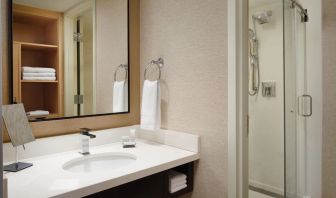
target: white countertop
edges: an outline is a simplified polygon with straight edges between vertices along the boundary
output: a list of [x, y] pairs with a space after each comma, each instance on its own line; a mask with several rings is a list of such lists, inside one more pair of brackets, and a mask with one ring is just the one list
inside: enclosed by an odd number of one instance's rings
[[54, 154], [22, 160], [23, 161], [35, 164], [31, 167], [16, 173], [5, 173], [8, 179], [8, 186], [9, 198], [14, 198], [31, 197], [35, 198], [56, 197], [68, 197], [70, 198], [81, 197], [105, 190], [126, 183], [190, 162], [200, 159], [200, 154], [195, 152], [188, 151], [170, 146], [145, 140], [137, 140], [137, 144], [136, 148], [122, 148], [120, 142], [92, 147], [90, 149], [91, 154], [111, 152], [122, 152], [135, 155], [137, 158], [133, 163], [121, 168], [110, 170], [102, 170], [101, 172], [85, 173], [74, 173], [62, 169], [64, 163], [70, 160], [81, 156], [77, 150]]

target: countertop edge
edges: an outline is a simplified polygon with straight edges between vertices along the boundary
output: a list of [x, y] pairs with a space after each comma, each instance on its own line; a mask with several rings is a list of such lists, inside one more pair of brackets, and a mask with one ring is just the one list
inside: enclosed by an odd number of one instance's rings
[[111, 179], [106, 181], [95, 184], [82, 188], [81, 188], [71, 191], [58, 195], [52, 197], [63, 198], [67, 198], [82, 197], [90, 195], [99, 192], [124, 184], [155, 174], [175, 167], [191, 162], [196, 161], [200, 159], [200, 155], [199, 153], [195, 153], [195, 154], [182, 158], [166, 163], [161, 164], [157, 166], [146, 169], [141, 170], [130, 174], [124, 175], [120, 177]]

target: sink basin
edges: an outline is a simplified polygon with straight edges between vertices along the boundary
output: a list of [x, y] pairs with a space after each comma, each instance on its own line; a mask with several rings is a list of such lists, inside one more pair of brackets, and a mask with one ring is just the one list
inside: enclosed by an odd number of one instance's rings
[[108, 171], [124, 167], [136, 161], [136, 156], [131, 154], [126, 153], [122, 153], [112, 152], [110, 153], [105, 153], [93, 154], [76, 158], [69, 161], [64, 164], [63, 167], [64, 170], [77, 173], [92, 172]]

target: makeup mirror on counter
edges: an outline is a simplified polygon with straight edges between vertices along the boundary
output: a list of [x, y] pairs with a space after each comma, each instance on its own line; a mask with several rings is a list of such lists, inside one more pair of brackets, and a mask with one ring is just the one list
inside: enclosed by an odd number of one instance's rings
[[22, 104], [14, 104], [10, 105], [2, 105], [2, 117], [4, 122], [4, 126], [6, 127], [8, 133], [12, 144], [15, 149], [15, 162], [4, 166], [2, 170], [12, 172], [17, 172], [24, 169], [32, 166], [33, 164], [31, 163], [19, 162], [18, 147], [22, 145], [25, 149], [25, 144], [35, 141], [35, 137], [34, 137], [32, 129], [29, 124], [26, 114], [25, 110]]
[[9, 65], [7, 69], [8, 79], [4, 79], [7, 91], [3, 91], [8, 95], [8, 104], [22, 103], [26, 111], [30, 121], [48, 120], [111, 114], [129, 112], [129, 24], [128, 19], [129, 15], [128, 0], [14, 0], [10, 2], [11, 11], [9, 19]]
[[14, 104], [12, 105], [3, 105], [2, 108], [2, 115], [4, 123], [4, 125], [6, 128], [10, 137], [13, 146], [15, 147], [23, 145], [36, 140], [34, 136], [31, 128], [28, 121], [24, 108], [22, 104]]

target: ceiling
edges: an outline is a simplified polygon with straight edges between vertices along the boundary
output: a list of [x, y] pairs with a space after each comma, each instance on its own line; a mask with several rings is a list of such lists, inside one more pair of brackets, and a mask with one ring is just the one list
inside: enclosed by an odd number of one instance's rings
[[40, 8], [55, 11], [60, 12], [64, 12], [73, 7], [77, 4], [83, 1], [84, 0], [13, 0], [14, 3], [28, 6]]

